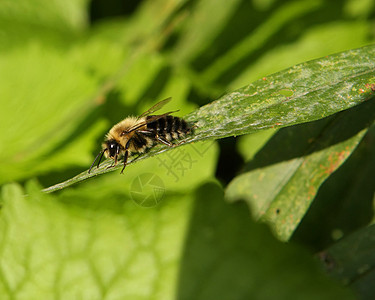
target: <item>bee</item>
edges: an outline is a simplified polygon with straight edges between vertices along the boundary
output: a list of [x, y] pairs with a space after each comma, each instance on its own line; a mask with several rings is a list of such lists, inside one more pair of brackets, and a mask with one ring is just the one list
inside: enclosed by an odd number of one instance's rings
[[186, 121], [181, 118], [171, 115], [174, 111], [169, 112], [159, 115], [150, 115], [159, 110], [172, 99], [168, 98], [159, 102], [138, 117], [129, 117], [114, 125], [107, 134], [102, 145], [102, 149], [96, 157], [88, 172], [89, 174], [97, 159], [99, 158], [97, 166], [98, 168], [104, 155], [114, 160], [113, 164], [108, 167], [113, 167], [117, 165], [118, 160], [123, 156], [123, 167], [120, 174], [122, 174], [127, 164], [129, 154], [139, 153], [143, 153], [150, 148], [159, 143], [172, 147], [176, 145], [173, 142], [182, 138], [193, 132], [193, 127], [189, 125]]

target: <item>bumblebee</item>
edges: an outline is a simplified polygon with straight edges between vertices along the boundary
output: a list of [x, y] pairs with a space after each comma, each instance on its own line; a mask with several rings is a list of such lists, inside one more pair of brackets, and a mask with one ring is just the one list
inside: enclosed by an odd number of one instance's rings
[[168, 98], [159, 102], [138, 117], [130, 117], [126, 118], [117, 124], [113, 126], [107, 134], [102, 145], [102, 149], [96, 157], [88, 172], [90, 172], [99, 157], [97, 166], [98, 168], [103, 157], [103, 155], [114, 160], [113, 164], [110, 167], [116, 166], [119, 159], [123, 156], [123, 163], [122, 174], [126, 166], [129, 154], [139, 153], [143, 153], [150, 148], [157, 144], [163, 144], [172, 147], [176, 145], [173, 142], [182, 138], [191, 133], [193, 129], [186, 121], [181, 118], [171, 115], [174, 111], [169, 112], [159, 115], [150, 115], [160, 109], [172, 99]]

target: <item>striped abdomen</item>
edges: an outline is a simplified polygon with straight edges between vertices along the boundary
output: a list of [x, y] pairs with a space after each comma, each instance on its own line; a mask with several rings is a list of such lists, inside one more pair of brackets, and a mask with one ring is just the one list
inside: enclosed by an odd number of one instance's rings
[[[191, 132], [191, 129], [186, 121], [178, 117], [168, 115], [161, 118], [151, 122], [147, 124], [147, 129], [154, 131], [158, 135], [164, 138], [169, 141], [176, 140], [185, 136]], [[150, 119], [155, 116], [146, 116], [146, 122]]]

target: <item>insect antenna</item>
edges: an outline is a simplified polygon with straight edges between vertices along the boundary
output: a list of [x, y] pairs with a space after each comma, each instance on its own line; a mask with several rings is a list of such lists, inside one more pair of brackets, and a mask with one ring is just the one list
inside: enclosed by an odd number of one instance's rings
[[99, 167], [100, 163], [105, 152], [105, 151], [109, 150], [106, 148], [104, 149], [98, 153], [98, 154], [95, 158], [88, 172], [90, 175], [91, 170], [93, 167], [95, 163], [99, 156], [100, 156], [97, 166], [97, 168]]

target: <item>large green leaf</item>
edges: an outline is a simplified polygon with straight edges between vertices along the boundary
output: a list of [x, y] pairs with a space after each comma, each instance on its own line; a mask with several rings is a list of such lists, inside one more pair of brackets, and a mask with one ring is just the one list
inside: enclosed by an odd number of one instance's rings
[[361, 142], [345, 163], [326, 180], [319, 189], [314, 201], [302, 221], [293, 235], [291, 240], [307, 245], [313, 249], [320, 250], [328, 247], [334, 243], [339, 239], [363, 227], [373, 223], [374, 215], [374, 202], [375, 180], [373, 173], [375, 169], [375, 126], [371, 126]]
[[[375, 74], [375, 63], [373, 59], [375, 54], [375, 46], [371, 46], [348, 51], [298, 65], [278, 73], [268, 76], [232, 93], [228, 94], [217, 100], [191, 113], [185, 117], [187, 121], [195, 123], [196, 128], [195, 133], [186, 139], [185, 143], [195, 142], [214, 138], [214, 139], [251, 133], [262, 129], [284, 127], [320, 119], [362, 103], [370, 98], [374, 94]], [[46, 190], [51, 191], [57, 190], [99, 174], [106, 173], [122, 167], [107, 168], [112, 163], [108, 161], [90, 174], [84, 172], [69, 180]], [[140, 159], [170, 150], [171, 148], [161, 147], [152, 150], [146, 154], [129, 161], [129, 164]]]
[[[222, 189], [212, 184], [196, 189], [222, 167], [223, 160], [217, 165], [217, 138], [254, 132], [266, 133], [263, 128], [279, 128], [319, 119], [370, 99], [373, 93], [373, 49], [361, 49], [322, 59], [315, 64], [310, 62], [268, 77], [272, 73], [307, 60], [371, 43], [373, 4], [369, 1], [326, 2], [322, 1], [219, 1], [155, 0], [143, 1], [133, 13], [123, 17], [87, 21], [89, 1], [83, 0], [5, 0], [0, 2], [0, 125], [0, 183], [16, 180], [23, 182], [36, 175], [45, 187], [62, 181], [88, 168], [99, 148], [104, 135], [112, 125], [128, 115], [141, 113], [157, 101], [172, 96], [174, 100], [166, 110], [180, 109], [179, 117], [191, 112], [186, 118], [199, 124], [195, 134], [186, 142], [199, 141], [173, 150], [157, 147], [137, 160], [137, 165], [127, 167], [124, 177], [115, 172], [88, 180], [76, 187], [51, 195], [40, 194], [40, 186], [28, 183], [25, 190], [16, 185], [7, 185], [2, 191], [0, 285], [2, 298], [40, 299], [45, 298], [130, 299], [216, 298], [245, 296], [249, 298], [272, 299], [296, 295], [300, 298], [348, 298], [347, 294], [324, 277], [304, 251], [293, 247], [293, 240], [286, 245], [276, 240], [264, 226], [252, 222], [243, 203], [224, 203]], [[319, 147], [312, 139], [308, 156], [354, 138], [365, 128], [352, 119], [347, 136], [339, 131], [339, 139], [329, 141], [329, 126], [338, 121], [335, 116], [327, 126], [326, 141], [329, 147]], [[276, 154], [285, 148], [294, 154], [290, 160], [299, 158], [297, 149], [304, 149], [306, 137], [319, 133], [319, 126], [305, 135], [302, 129], [291, 148], [287, 136], [273, 144]], [[228, 95], [195, 112], [196, 104], [201, 105], [264, 76], [262, 80]], [[367, 173], [351, 168], [348, 174], [368, 175], [366, 192], [372, 197], [371, 164], [367, 164]], [[338, 203], [351, 221], [361, 219], [355, 210]], [[78, 181], [76, 177], [71, 182], [52, 187], [49, 192]], [[99, 175], [108, 164], [107, 160], [93, 175]], [[253, 157], [255, 150], [251, 153], [242, 145], [246, 157]], [[225, 161], [232, 163], [231, 156], [222, 151]], [[368, 209], [365, 221], [361, 220], [361, 226], [367, 222], [372, 210]], [[352, 190], [352, 198], [358, 201], [357, 188]], [[371, 136], [367, 135], [361, 141], [363, 146]], [[331, 233], [337, 238], [341, 227]], [[264, 135], [257, 148], [267, 139]], [[85, 171], [80, 179], [89, 178]], [[159, 152], [166, 152], [146, 160]], [[316, 225], [311, 230], [318, 232]]]
[[299, 248], [281, 243], [274, 238], [266, 227], [255, 223], [248, 217], [247, 209], [241, 204], [233, 205], [223, 202], [223, 191], [215, 185], [207, 184], [198, 190], [180, 269], [180, 275], [178, 299], [290, 299], [291, 295], [299, 299], [332, 299], [332, 297], [350, 297], [345, 291], [336, 288], [325, 280], [320, 271], [308, 257], [308, 254]]
[[[2, 182], [25, 176], [36, 169], [42, 170], [46, 161], [39, 162], [35, 159], [50, 151], [75, 128], [80, 121], [80, 117], [85, 110], [89, 97], [93, 95], [96, 87], [96, 80], [83, 71], [75, 71], [75, 64], [60, 52], [52, 50], [39, 44], [35, 44], [0, 56], [0, 71], [5, 74], [0, 83], [0, 97], [2, 101], [0, 113], [1, 143], [0, 149], [1, 165], [0, 177]], [[58, 154], [63, 155], [63, 146]], [[68, 142], [64, 146], [68, 146]]]
[[233, 180], [229, 185], [226, 191], [227, 200], [246, 200], [252, 208], [253, 214], [256, 218], [270, 222], [281, 239], [285, 240], [289, 239], [291, 235], [299, 224], [316, 195], [320, 186], [348, 157], [354, 150], [367, 132], [368, 128], [375, 120], [375, 102], [371, 101], [341, 113], [335, 116], [318, 121], [285, 129], [280, 130], [247, 166], [247, 171]]
[[90, 210], [91, 204], [86, 202], [86, 209], [63, 205], [57, 198], [39, 192], [40, 187], [30, 183], [27, 191], [28, 197], [23, 196], [24, 192], [18, 185], [13, 184], [3, 188], [2, 195], [4, 206], [0, 220], [1, 241], [0, 280], [0, 292], [3, 299], [49, 299], [53, 298], [70, 299], [172, 299], [176, 291], [177, 276], [186, 229], [188, 225], [190, 207], [193, 199], [188, 195], [169, 195], [157, 209], [143, 209], [122, 195], [116, 196], [112, 194], [113, 189], [107, 186], [106, 191], [112, 202], [121, 201], [120, 211], [116, 205], [115, 210]]
[[[162, 204], [153, 209], [143, 209], [122, 194], [114, 195], [113, 190], [121, 191], [121, 186], [103, 185], [101, 191], [92, 190], [92, 194], [99, 192], [107, 201], [105, 209], [87, 201], [83, 209], [60, 202], [60, 196], [42, 194], [35, 183], [29, 183], [25, 192], [16, 183], [3, 187], [1, 196], [4, 206], [0, 219], [1, 242], [0, 279], [0, 291], [3, 298], [34, 299], [58, 298], [65, 299], [79, 298], [84, 299], [176, 299], [204, 299], [234, 299], [243, 298], [272, 299], [276, 296], [280, 299], [290, 299], [290, 294], [302, 299], [331, 299], [335, 297], [342, 299], [352, 299], [350, 292], [338, 286], [324, 275], [309, 254], [297, 247], [283, 244], [275, 239], [267, 228], [251, 221], [243, 205], [232, 205], [224, 202], [222, 189], [215, 184], [206, 184], [195, 193], [183, 194], [167, 194]], [[80, 200], [78, 190], [71, 200]], [[82, 191], [85, 196], [88, 191]]]
[[189, 115], [186, 119], [197, 122], [198, 129], [197, 134], [190, 140], [194, 141], [211, 138], [219, 138], [251, 133], [261, 129], [272, 128], [278, 128], [317, 120], [357, 105], [367, 100], [374, 94], [375, 74], [375, 46], [369, 46], [362, 48], [348, 51], [304, 63], [263, 78], [243, 88], [228, 94], [216, 101], [203, 107]]

